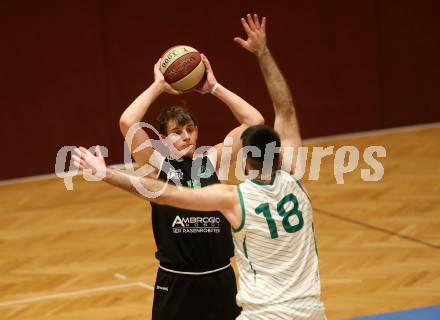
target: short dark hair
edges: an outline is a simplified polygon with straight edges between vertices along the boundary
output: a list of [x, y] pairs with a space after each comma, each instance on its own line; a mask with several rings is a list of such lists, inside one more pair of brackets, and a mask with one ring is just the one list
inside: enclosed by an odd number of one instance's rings
[[193, 121], [196, 125], [196, 120], [194, 116], [190, 110], [183, 106], [170, 106], [161, 111], [157, 118], [157, 121], [159, 132], [163, 134], [167, 134], [167, 124], [170, 119], [176, 121], [179, 126], [183, 126], [191, 121]]
[[[252, 167], [260, 171], [263, 168], [266, 146], [271, 143], [275, 143], [275, 148], [280, 148], [281, 144], [279, 134], [272, 128], [266, 125], [256, 125], [248, 128], [241, 134], [241, 138], [243, 147], [249, 146], [253, 146], [260, 150], [262, 156], [255, 157], [250, 154], [247, 159], [250, 159]], [[274, 156], [274, 164], [277, 164], [279, 157], [279, 153], [275, 151]]]

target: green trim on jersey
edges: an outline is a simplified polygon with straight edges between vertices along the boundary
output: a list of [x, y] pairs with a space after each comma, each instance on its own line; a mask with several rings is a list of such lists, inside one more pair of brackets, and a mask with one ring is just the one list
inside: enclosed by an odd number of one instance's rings
[[[291, 175], [291, 177], [295, 180], [297, 184], [307, 197], [310, 202], [311, 204], [312, 202], [307, 193], [300, 182], [300, 181], [295, 178], [294, 175]], [[317, 255], [318, 256], [319, 256], [318, 251], [314, 226], [313, 221], [312, 223], [312, 228], [314, 241], [315, 251]]]
[[317, 245], [315, 231], [314, 227], [314, 223], [312, 221], [312, 227], [314, 242], [315, 247], [315, 251], [318, 257], [319, 257], [319, 255]]
[[254, 183], [254, 184], [266, 186], [264, 185], [273, 185], [275, 180], [276, 174], [276, 173], [272, 175], [271, 180], [270, 182], [261, 181], [254, 179], [249, 180]]
[[298, 180], [293, 176], [295, 175], [291, 175], [291, 177], [295, 180], [297, 184], [307, 197], [310, 202], [311, 204], [312, 202], [309, 196], [303, 187], [299, 180]]
[[246, 215], [245, 212], [245, 208], [243, 196], [241, 191], [239, 185], [237, 185], [237, 190], [239, 197], [241, 207], [242, 211], [242, 218], [240, 226], [236, 229], [232, 227], [233, 231], [234, 232], [238, 232], [244, 227]]
[[249, 259], [247, 251], [246, 242], [246, 237], [245, 235], [243, 242], [243, 248], [246, 259], [248, 259], [250, 267], [253, 272], [254, 276], [254, 282], [256, 282], [256, 272], [253, 267], [252, 264], [252, 263]]
[[248, 256], [246, 242], [246, 237], [245, 235], [243, 242], [243, 247], [244, 253], [246, 258], [248, 259]]

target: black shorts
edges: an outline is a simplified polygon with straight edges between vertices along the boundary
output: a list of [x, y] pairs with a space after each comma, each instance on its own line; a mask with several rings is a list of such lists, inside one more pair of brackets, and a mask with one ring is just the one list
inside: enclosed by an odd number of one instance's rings
[[234, 270], [230, 267], [223, 270], [205, 275], [184, 275], [168, 272], [159, 268], [157, 275], [155, 286], [152, 315], [152, 320], [233, 320], [238, 316], [241, 310], [236, 304], [236, 299], [237, 289]]

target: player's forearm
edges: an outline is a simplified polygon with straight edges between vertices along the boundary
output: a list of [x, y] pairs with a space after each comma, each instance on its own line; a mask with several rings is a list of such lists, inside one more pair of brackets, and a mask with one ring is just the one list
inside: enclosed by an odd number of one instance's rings
[[[227, 187], [222, 185], [215, 185], [207, 187], [203, 189], [192, 189], [184, 187], [178, 187], [156, 179], [145, 177], [130, 176], [118, 170], [107, 168], [104, 181], [119, 188], [130, 192], [136, 195], [147, 199], [152, 202], [181, 208], [190, 210], [205, 211], [221, 210], [230, 205], [232, 196], [228, 192]], [[140, 188], [136, 189], [135, 184]], [[141, 192], [143, 190], [149, 192]], [[198, 199], [196, 202], [194, 199]]]
[[[129, 175], [115, 169], [109, 168], [106, 169], [106, 174], [103, 180], [108, 183], [119, 188], [130, 192], [139, 195], [134, 187], [131, 179]], [[132, 177], [132, 179], [133, 179], [137, 177]]]
[[[149, 200], [158, 204], [166, 205], [190, 210], [207, 211], [207, 210], [200, 201], [200, 197], [204, 194], [200, 194], [201, 189], [196, 190], [185, 187], [178, 187], [159, 180], [146, 177], [138, 179], [144, 189], [149, 191], [150, 195], [148, 199]], [[194, 201], [194, 199], [199, 199], [199, 201]], [[208, 209], [212, 211], [212, 208]]]
[[[183, 192], [178, 187], [170, 185], [160, 180], [146, 177], [131, 176], [115, 169], [107, 168], [104, 180], [106, 182], [121, 189], [128, 191], [138, 196], [143, 197], [152, 202], [190, 209], [196, 209], [197, 205], [189, 200], [190, 197]], [[191, 192], [189, 188], [186, 192]], [[138, 189], [134, 186], [137, 185]]]
[[130, 106], [124, 111], [120, 118], [120, 126], [122, 131], [127, 131], [129, 127], [136, 123], [141, 122], [146, 113], [151, 105], [157, 98], [161, 94], [163, 90], [157, 83], [154, 83], [148, 88], [132, 102]]
[[294, 106], [292, 96], [288, 85], [276, 63], [267, 46], [262, 52], [257, 54], [257, 58], [267, 87], [276, 112], [294, 112]]
[[219, 85], [213, 94], [229, 107], [231, 111], [240, 124], [244, 124], [250, 126], [256, 125], [264, 123], [264, 119], [260, 112], [247, 102], [243, 99], [231, 91], [227, 89], [221, 85]]
[[[159, 180], [146, 177], [131, 176], [120, 171], [112, 168], [106, 168], [106, 174], [103, 180], [108, 183], [114, 186], [119, 188], [130, 192], [136, 195], [141, 197], [146, 198], [150, 201], [158, 203], [162, 202], [160, 197], [166, 193], [168, 188], [172, 187], [167, 184]], [[136, 189], [135, 185], [137, 185], [139, 189]], [[142, 190], [149, 191], [143, 193]]]

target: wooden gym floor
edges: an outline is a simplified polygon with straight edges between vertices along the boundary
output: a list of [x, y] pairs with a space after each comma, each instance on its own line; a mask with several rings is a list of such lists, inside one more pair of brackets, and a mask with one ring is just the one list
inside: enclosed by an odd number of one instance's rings
[[[341, 319], [349, 317], [440, 304], [440, 124], [427, 126], [330, 138], [308, 143], [315, 146], [332, 146], [352, 145], [362, 150], [358, 169], [344, 176], [345, 185], [337, 185], [333, 173], [333, 156], [323, 159], [319, 181], [308, 181], [307, 172], [304, 181], [313, 201], [315, 225], [319, 252], [323, 298], [329, 319]], [[152, 291], [157, 263], [154, 257], [155, 246], [152, 236], [148, 202], [101, 182], [90, 183], [77, 176], [74, 180], [74, 191], [67, 192], [61, 179], [48, 179], [26, 182], [0, 184], [0, 319], [55, 319], [60, 320], [75, 319], [149, 319], [151, 314]], [[383, 145], [386, 149], [388, 157], [379, 159], [386, 171], [380, 182], [363, 182], [360, 177], [360, 168], [369, 168], [362, 159], [362, 152], [369, 145]]]

